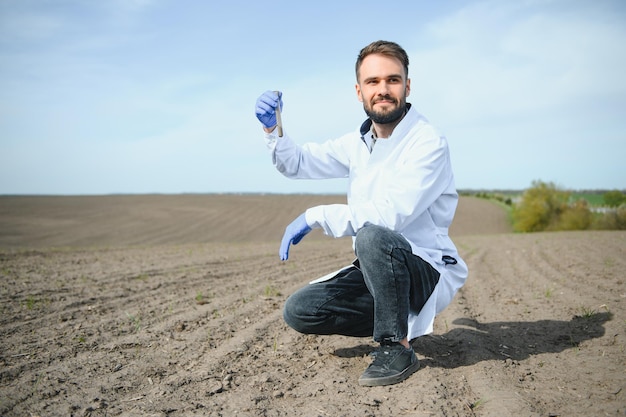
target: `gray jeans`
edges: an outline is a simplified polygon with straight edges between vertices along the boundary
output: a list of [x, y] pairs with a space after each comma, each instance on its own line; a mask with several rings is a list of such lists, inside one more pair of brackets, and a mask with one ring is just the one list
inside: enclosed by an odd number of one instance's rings
[[307, 334], [336, 334], [360, 337], [372, 336], [377, 342], [388, 341], [397, 342], [407, 337], [409, 311], [418, 313], [432, 293], [439, 279], [439, 273], [430, 264], [412, 253], [410, 245], [403, 236], [396, 232], [380, 226], [368, 225], [359, 230], [356, 236], [355, 247], [357, 259], [355, 266], [343, 271], [336, 277], [328, 281], [307, 285], [290, 296], [286, 301], [283, 314], [286, 323], [297, 331]]

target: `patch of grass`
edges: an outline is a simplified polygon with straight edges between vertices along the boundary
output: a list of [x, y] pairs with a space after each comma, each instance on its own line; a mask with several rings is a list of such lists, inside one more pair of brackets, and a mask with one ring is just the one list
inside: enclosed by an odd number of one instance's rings
[[32, 393], [33, 395], [38, 391], [40, 384], [43, 379], [43, 377], [41, 374], [37, 374], [36, 378], [33, 384]]
[[254, 300], [254, 297], [250, 296], [242, 298], [242, 303], [245, 304]]
[[32, 310], [41, 308], [46, 306], [50, 304], [51, 300], [49, 298], [45, 298], [41, 299], [33, 295], [28, 295], [22, 303], [22, 306], [29, 310]]
[[469, 405], [470, 410], [474, 411], [474, 410], [478, 409], [481, 405], [485, 403], [485, 400], [481, 398], [479, 399], [478, 399]]
[[264, 296], [268, 297], [281, 296], [282, 294], [276, 288], [271, 285], [267, 284], [264, 290]]
[[593, 317], [597, 312], [596, 310], [589, 307], [583, 306], [580, 308], [581, 312], [581, 317], [584, 318], [589, 319]]
[[33, 295], [29, 295], [26, 299], [24, 304], [27, 309], [29, 310], [33, 310], [37, 305], [39, 301]]
[[610, 268], [614, 266], [615, 266], [615, 259], [609, 257], [604, 259], [604, 266]]
[[141, 321], [139, 317], [137, 316], [132, 315], [127, 312], [126, 311], [126, 316], [127, 316], [131, 324], [134, 328], [134, 331], [137, 332], [141, 330]]
[[550, 299], [552, 297], [554, 290], [553, 288], [546, 288], [545, 293], [544, 291], [544, 296], [548, 299]]
[[587, 201], [589, 205], [598, 207], [606, 205], [604, 198], [604, 193], [598, 192], [594, 193], [574, 191], [569, 198], [573, 201], [577, 201], [583, 199]]
[[195, 300], [197, 304], [202, 305], [207, 304], [209, 301], [209, 297], [204, 296], [202, 292], [200, 291], [198, 291], [196, 295]]

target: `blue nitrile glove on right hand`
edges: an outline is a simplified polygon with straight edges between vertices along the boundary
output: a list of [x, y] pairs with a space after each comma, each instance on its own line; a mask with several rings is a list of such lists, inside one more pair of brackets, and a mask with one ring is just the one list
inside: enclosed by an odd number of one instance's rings
[[279, 251], [280, 258], [283, 262], [288, 259], [290, 244], [298, 244], [302, 238], [312, 230], [306, 221], [305, 214], [303, 213], [290, 224], [286, 227], [284, 235], [282, 239]]
[[281, 111], [283, 107], [282, 95], [274, 91], [270, 91], [268, 90], [259, 97], [256, 102], [256, 106], [255, 110], [256, 116], [265, 128], [271, 128], [277, 125], [276, 112], [276, 108], [280, 105]]

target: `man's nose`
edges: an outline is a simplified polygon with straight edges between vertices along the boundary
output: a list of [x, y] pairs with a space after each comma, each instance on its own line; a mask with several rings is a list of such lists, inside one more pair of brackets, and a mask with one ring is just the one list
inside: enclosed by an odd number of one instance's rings
[[378, 94], [383, 96], [388, 94], [390, 90], [389, 88], [389, 84], [385, 81], [381, 81], [378, 86]]

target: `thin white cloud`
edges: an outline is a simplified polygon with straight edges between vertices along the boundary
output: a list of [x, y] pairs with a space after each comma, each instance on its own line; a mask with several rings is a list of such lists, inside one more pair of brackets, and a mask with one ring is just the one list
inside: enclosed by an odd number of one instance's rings
[[517, 118], [521, 115], [566, 105], [569, 101], [605, 94], [620, 94], [626, 91], [626, 80], [622, 75], [626, 66], [626, 56], [620, 52], [626, 42], [626, 28], [616, 19], [603, 19], [588, 13], [586, 7], [575, 12], [571, 10], [533, 8], [523, 9], [517, 3], [485, 2], [469, 6], [446, 18], [428, 26], [426, 33], [437, 47], [417, 51], [413, 53], [418, 82], [414, 86], [416, 93], [425, 96], [426, 102], [436, 105], [440, 111], [462, 123], [502, 117]]
[[[626, 29], [619, 3], [609, 2], [588, 3], [584, 2], [542, 1], [518, 3], [487, 1], [469, 5], [444, 18], [433, 21], [420, 34], [419, 46], [412, 50], [413, 99], [451, 138], [458, 185], [468, 188], [492, 187], [517, 188], [528, 187], [533, 179], [556, 181], [566, 186], [593, 187], [623, 184], [624, 178], [616, 178], [609, 167], [619, 165], [619, 158], [602, 151], [604, 147], [626, 152], [623, 117], [618, 112], [626, 106], [626, 55], [622, 52], [626, 41]], [[581, 163], [587, 167], [585, 176], [580, 174]]]
[[[299, 142], [334, 138], [358, 127], [365, 115], [354, 94], [353, 62], [359, 47], [378, 37], [399, 41], [411, 55], [412, 102], [449, 137], [459, 187], [525, 187], [538, 178], [575, 186], [623, 184], [623, 179], [604, 173], [622, 165], [617, 155], [626, 153], [623, 133], [626, 128], [620, 110], [626, 106], [625, 32], [623, 7], [620, 2], [534, 1], [506, 2], [496, 1], [468, 2], [462, 8], [434, 5], [432, 15], [420, 5], [407, 5], [407, 15], [420, 10], [423, 26], [388, 26], [379, 30], [340, 14], [326, 16], [329, 29], [322, 34], [313, 23], [294, 19], [295, 13], [326, 13], [324, 4], [293, 3], [288, 7], [252, 7], [242, 10], [233, 5], [193, 2], [188, 8], [171, 2], [118, 0], [103, 2], [80, 0], [41, 3], [7, 0], [0, 4], [0, 74], [0, 166], [0, 192], [87, 192], [268, 191], [272, 192], [342, 190], [345, 183], [296, 182], [283, 179], [271, 167], [253, 111], [255, 98], [266, 89], [281, 88], [285, 94], [285, 128]], [[285, 23], [269, 37], [265, 17], [273, 17]], [[581, 160], [587, 164], [587, 174], [580, 175]], [[609, 156], [600, 155], [606, 147], [613, 150]]]

